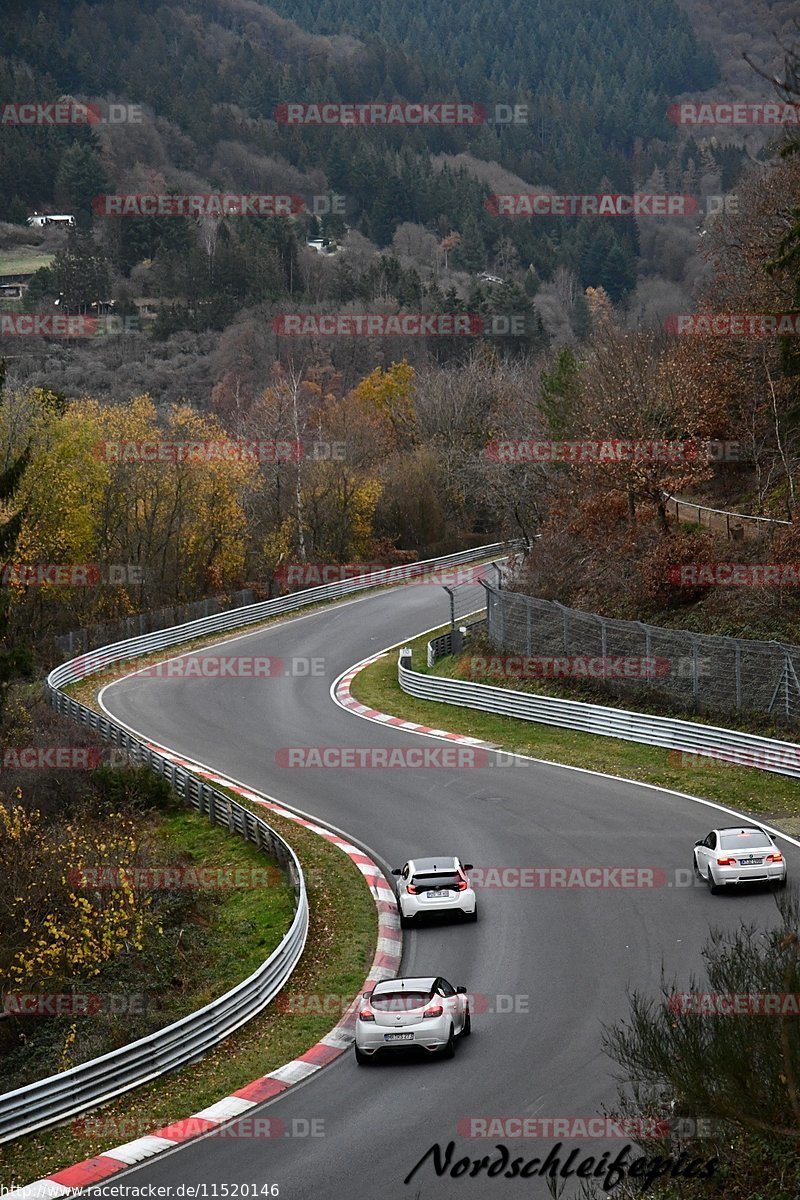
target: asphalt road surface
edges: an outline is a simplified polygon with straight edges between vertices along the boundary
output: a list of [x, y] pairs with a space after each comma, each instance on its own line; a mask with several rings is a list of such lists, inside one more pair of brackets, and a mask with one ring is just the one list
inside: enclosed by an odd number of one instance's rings
[[[332, 681], [356, 661], [447, 620], [447, 596], [438, 586], [414, 585], [346, 602], [191, 655], [273, 656], [283, 661], [276, 678], [199, 679], [131, 676], [107, 688], [102, 700], [111, 714], [148, 738], [345, 831], [391, 868], [418, 854], [451, 853], [482, 867], [655, 867], [657, 886], [628, 888], [503, 887], [480, 890], [478, 924], [434, 925], [406, 933], [403, 974], [439, 974], [486, 998], [453, 1061], [395, 1061], [358, 1068], [350, 1051], [303, 1084], [246, 1115], [279, 1117], [289, 1133], [315, 1120], [325, 1136], [268, 1138], [206, 1137], [145, 1162], [93, 1190], [151, 1185], [205, 1185], [206, 1196], [224, 1196], [223, 1185], [278, 1185], [281, 1200], [485, 1197], [547, 1197], [543, 1180], [437, 1175], [430, 1157], [405, 1185], [403, 1181], [431, 1146], [455, 1141], [454, 1159], [496, 1157], [498, 1140], [517, 1158], [546, 1157], [556, 1139], [465, 1138], [458, 1124], [471, 1117], [593, 1117], [615, 1101], [614, 1065], [601, 1052], [601, 1027], [627, 1015], [629, 987], [657, 996], [663, 970], [686, 990], [693, 971], [703, 978], [701, 952], [711, 924], [734, 927], [742, 920], [774, 921], [774, 898], [763, 890], [713, 898], [704, 887], [685, 886], [694, 841], [716, 825], [729, 823], [718, 811], [667, 793], [563, 768], [520, 761], [503, 765], [491, 754], [485, 766], [347, 770], [282, 767], [280, 750], [289, 747], [441, 747], [443, 743], [366, 721], [336, 706], [328, 693]], [[561, 1157], [616, 1154], [625, 1141], [565, 1141]], [[797, 849], [784, 845], [791, 871], [800, 868]]]

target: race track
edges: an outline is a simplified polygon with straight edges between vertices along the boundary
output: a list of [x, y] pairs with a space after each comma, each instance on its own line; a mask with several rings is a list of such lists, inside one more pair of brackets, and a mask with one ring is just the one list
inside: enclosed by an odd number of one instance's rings
[[[488, 999], [452, 1062], [404, 1061], [357, 1068], [352, 1053], [254, 1112], [281, 1118], [289, 1129], [293, 1118], [324, 1120], [324, 1137], [265, 1138], [205, 1137], [115, 1176], [113, 1184], [159, 1185], [212, 1184], [278, 1184], [281, 1200], [378, 1200], [391, 1195], [431, 1199], [547, 1196], [540, 1180], [436, 1177], [429, 1163], [405, 1187], [403, 1179], [432, 1144], [456, 1141], [455, 1158], [492, 1153], [495, 1142], [462, 1138], [456, 1124], [471, 1116], [591, 1117], [614, 1100], [613, 1066], [600, 1051], [601, 1026], [627, 1014], [627, 987], [657, 994], [663, 968], [686, 988], [691, 970], [702, 972], [700, 953], [711, 923], [734, 926], [742, 919], [774, 920], [775, 906], [768, 891], [713, 898], [704, 887], [674, 886], [676, 869], [685, 877], [695, 839], [726, 818], [686, 798], [577, 771], [523, 761], [464, 768], [435, 767], [355, 770], [287, 768], [276, 763], [276, 751], [296, 746], [435, 747], [442, 743], [364, 720], [339, 708], [328, 695], [332, 680], [361, 658], [447, 620], [447, 597], [440, 587], [417, 585], [374, 594], [242, 636], [223, 646], [225, 654], [280, 657], [288, 671], [293, 658], [325, 660], [321, 676], [219, 680], [131, 676], [105, 689], [102, 702], [113, 716], [154, 742], [333, 825], [371, 849], [387, 870], [416, 854], [455, 853], [480, 867], [618, 866], [662, 869], [663, 886], [630, 889], [496, 888], [479, 892], [480, 918], [476, 925], [436, 925], [405, 934], [404, 974], [442, 974]], [[514, 1156], [545, 1155], [553, 1141], [507, 1142]], [[596, 1155], [621, 1143], [568, 1142], [565, 1149]], [[791, 872], [800, 869], [797, 849], [784, 845]], [[210, 647], [192, 655], [216, 655], [222, 651]]]

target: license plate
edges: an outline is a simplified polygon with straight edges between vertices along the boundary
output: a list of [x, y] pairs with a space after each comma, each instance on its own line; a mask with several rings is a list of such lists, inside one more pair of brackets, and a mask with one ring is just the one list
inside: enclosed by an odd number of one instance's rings
[[413, 1041], [415, 1036], [411, 1033], [388, 1033], [384, 1035], [384, 1041]]
[[739, 859], [740, 864], [745, 866], [754, 865], [761, 865], [763, 861], [763, 858], [759, 858], [749, 857], [751, 858]]
[[426, 892], [426, 897], [431, 899], [444, 898], [449, 898], [450, 894], [449, 890], [430, 890]]

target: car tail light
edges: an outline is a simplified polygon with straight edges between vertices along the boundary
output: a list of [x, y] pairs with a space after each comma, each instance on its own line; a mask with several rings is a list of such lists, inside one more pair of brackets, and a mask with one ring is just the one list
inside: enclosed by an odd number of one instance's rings
[[417, 894], [418, 890], [416, 886], [410, 883], [407, 886], [407, 892], [411, 894]]
[[717, 865], [726, 866], [731, 866], [736, 865], [736, 859], [733, 857], [727, 857], [723, 858], [716, 858]]
[[440, 1017], [443, 1013], [443, 1007], [439, 1004], [434, 1004], [425, 1009], [423, 1013], [423, 1018], [433, 1018]]
[[467, 890], [468, 886], [468, 882], [465, 880], [460, 880], [457, 885], [457, 890], [462, 891]]
[[375, 1019], [374, 1015], [369, 1008], [365, 1008], [360, 1011], [359, 1016], [360, 1021], [374, 1021]]
[[779, 863], [783, 861], [783, 855], [777, 850], [776, 852], [766, 857], [766, 862]]

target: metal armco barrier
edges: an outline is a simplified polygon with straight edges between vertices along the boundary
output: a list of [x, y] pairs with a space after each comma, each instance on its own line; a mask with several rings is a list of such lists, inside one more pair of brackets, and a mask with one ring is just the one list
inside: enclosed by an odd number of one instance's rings
[[410, 654], [398, 659], [398, 681], [402, 690], [415, 698], [451, 704], [598, 735], [636, 742], [715, 759], [725, 763], [752, 767], [800, 779], [800, 744], [785, 742], [727, 729], [652, 715], [421, 673], [410, 668]]
[[[449, 631], [432, 639], [427, 645], [427, 664], [430, 669], [440, 658], [448, 656], [454, 653], [453, 631]], [[485, 631], [487, 623], [485, 618], [468, 623], [464, 626], [466, 637], [472, 636], [479, 631]]]
[[316, 603], [385, 584], [423, 578], [434, 570], [500, 553], [505, 548], [502, 543], [359, 576], [210, 616], [95, 649], [55, 668], [46, 679], [48, 700], [59, 712], [95, 732], [112, 745], [124, 749], [133, 763], [144, 765], [166, 778], [174, 790], [202, 815], [249, 840], [270, 853], [288, 873], [295, 891], [295, 911], [291, 926], [278, 947], [261, 966], [244, 981], [203, 1008], [154, 1033], [100, 1057], [0, 1096], [0, 1143], [62, 1121], [199, 1058], [262, 1010], [283, 988], [301, 957], [308, 931], [309, 916], [305, 882], [299, 862], [290, 846], [256, 814], [135, 738], [119, 724], [66, 695], [61, 689], [109, 666], [211, 634], [240, 628]]
[[[62, 687], [95, 672], [112, 663], [132, 658], [214, 633], [242, 628], [310, 605], [383, 585], [421, 580], [435, 571], [468, 562], [503, 554], [506, 548], [504, 543], [496, 543], [434, 559], [408, 564], [403, 564], [308, 589], [189, 621], [178, 625], [107, 645], [79, 656], [56, 668], [48, 677], [48, 684], [54, 688]], [[73, 673], [80, 667], [81, 674]]]

